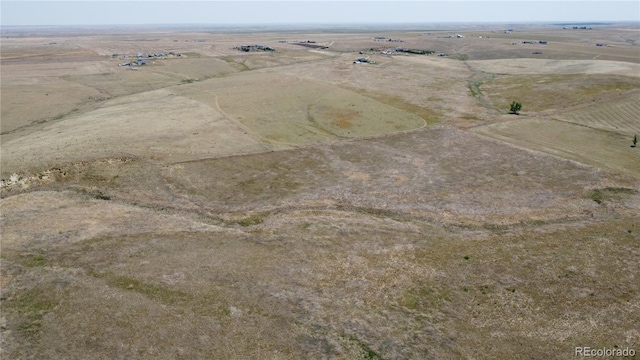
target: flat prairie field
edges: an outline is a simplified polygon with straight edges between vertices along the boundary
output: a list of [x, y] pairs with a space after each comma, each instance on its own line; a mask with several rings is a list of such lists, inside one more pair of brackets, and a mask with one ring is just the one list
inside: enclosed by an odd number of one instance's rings
[[[640, 350], [640, 147], [633, 140], [640, 132], [640, 34], [635, 23], [596, 24], [589, 30], [553, 24], [517, 25], [469, 24], [327, 27], [71, 27], [3, 27], [0, 45], [0, 357], [10, 359], [56, 358], [69, 359], [565, 359], [575, 357], [575, 347]], [[510, 107], [514, 101], [523, 104], [517, 115]]]
[[548, 119], [544, 120], [536, 119], [523, 119], [499, 123], [474, 129], [477, 133], [496, 138], [521, 146], [550, 153], [558, 156], [605, 169], [610, 169], [614, 171], [631, 175], [636, 177], [640, 177], [640, 159], [635, 148], [630, 146], [632, 137], [615, 132], [599, 130], [584, 126]]

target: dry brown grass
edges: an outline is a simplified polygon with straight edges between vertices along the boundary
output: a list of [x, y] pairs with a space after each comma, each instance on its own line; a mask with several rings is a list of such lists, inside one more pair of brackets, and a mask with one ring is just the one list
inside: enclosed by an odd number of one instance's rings
[[[575, 346], [640, 348], [639, 318], [640, 184], [636, 150], [629, 146], [637, 78], [623, 73], [637, 67], [634, 48], [625, 43], [638, 37], [635, 32], [611, 29], [578, 33], [537, 27], [510, 37], [491, 28], [465, 29], [465, 40], [440, 37], [464, 30], [450, 29], [390, 33], [409, 47], [448, 52], [450, 57], [369, 54], [376, 64], [351, 64], [358, 51], [378, 45], [369, 30], [271, 33], [138, 32], [133, 40], [122, 34], [58, 34], [60, 47], [44, 46], [42, 37], [2, 38], [2, 177], [0, 203], [2, 315], [0, 321], [2, 358], [281, 359], [564, 359], [573, 357]], [[110, 53], [178, 51], [187, 55], [131, 71], [118, 68]], [[521, 59], [530, 49], [510, 43], [520, 37], [549, 38], [548, 60]], [[502, 100], [526, 93], [527, 85], [536, 91], [521, 103], [538, 118], [502, 114]], [[329, 51], [313, 51], [276, 41], [296, 38], [335, 43]], [[242, 54], [232, 48], [245, 42], [276, 45], [276, 53]], [[596, 36], [616, 45], [615, 49], [592, 49]], [[597, 116], [616, 116], [614, 123], [602, 122]], [[593, 60], [594, 56], [616, 58], [618, 62]], [[29, 108], [20, 102], [25, 98], [36, 103]], [[47, 101], [43, 91], [58, 91]], [[590, 75], [575, 76], [576, 68]]]

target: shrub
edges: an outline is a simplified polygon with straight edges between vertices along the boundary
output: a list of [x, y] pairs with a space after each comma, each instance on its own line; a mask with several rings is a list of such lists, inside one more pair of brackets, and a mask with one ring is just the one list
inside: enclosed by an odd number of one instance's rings
[[514, 101], [512, 101], [512, 103], [510, 105], [510, 113], [518, 115], [522, 107], [522, 104], [518, 102]]

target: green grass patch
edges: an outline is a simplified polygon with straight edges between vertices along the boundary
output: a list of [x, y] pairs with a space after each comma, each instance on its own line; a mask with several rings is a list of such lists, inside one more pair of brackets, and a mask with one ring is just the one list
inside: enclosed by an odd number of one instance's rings
[[408, 290], [403, 293], [402, 305], [407, 308], [415, 311], [426, 312], [432, 312], [440, 308], [446, 302], [451, 302], [451, 297], [447, 291], [441, 291], [433, 287], [426, 288], [423, 288]]
[[614, 200], [618, 200], [622, 199], [626, 195], [634, 195], [638, 193], [638, 191], [634, 189], [618, 187], [606, 187], [606, 188], [591, 190], [587, 195], [588, 198], [599, 204], [600, 204], [606, 201]]
[[190, 300], [191, 296], [189, 294], [182, 291], [167, 289], [166, 287], [154, 284], [144, 283], [134, 278], [126, 276], [116, 275], [112, 273], [98, 273], [94, 271], [89, 271], [89, 275], [106, 280], [107, 285], [129, 291], [133, 291], [142, 294], [151, 299], [165, 304], [172, 305], [183, 303]]
[[360, 340], [354, 337], [349, 335], [343, 334], [341, 337], [343, 341], [345, 341], [355, 345], [360, 349], [360, 354], [362, 359], [369, 360], [382, 360], [382, 357], [379, 355], [368, 346]]
[[10, 307], [22, 314], [39, 314], [43, 312], [49, 312], [56, 306], [57, 302], [52, 297], [50, 293], [38, 288], [33, 288], [18, 295], [9, 302]]
[[37, 267], [41, 267], [45, 266], [49, 264], [48, 260], [42, 255], [30, 255], [21, 259], [21, 263], [25, 266], [32, 268]]
[[16, 311], [20, 314], [24, 316], [24, 320], [18, 325], [18, 331], [24, 336], [29, 338], [37, 336], [40, 332], [42, 327], [42, 321], [44, 316], [55, 308], [59, 302], [50, 291], [45, 291], [40, 288], [32, 288], [15, 296], [10, 300], [5, 303], [7, 307]]
[[247, 227], [257, 225], [258, 225], [264, 222], [264, 219], [268, 216], [268, 212], [261, 212], [248, 217], [237, 221], [237, 224], [242, 225], [240, 226]]

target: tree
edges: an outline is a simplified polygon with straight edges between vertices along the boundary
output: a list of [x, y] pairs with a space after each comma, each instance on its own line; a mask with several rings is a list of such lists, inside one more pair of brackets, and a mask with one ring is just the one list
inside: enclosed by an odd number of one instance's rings
[[512, 103], [510, 105], [510, 113], [518, 115], [522, 107], [522, 104], [518, 102], [514, 101], [512, 101]]
[[638, 140], [637, 135], [638, 134], [634, 135], [633, 141], [633, 145], [630, 147], [636, 147]]

